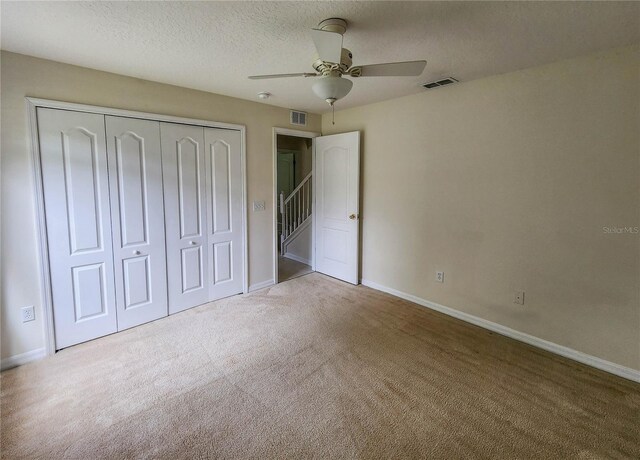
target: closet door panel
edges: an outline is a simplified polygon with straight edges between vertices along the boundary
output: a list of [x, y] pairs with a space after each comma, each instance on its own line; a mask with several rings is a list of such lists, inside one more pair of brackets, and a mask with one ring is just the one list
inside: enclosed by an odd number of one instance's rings
[[204, 128], [170, 123], [161, 123], [161, 135], [164, 184], [167, 256], [168, 272], [169, 314], [174, 313], [207, 302], [209, 298], [208, 287], [205, 278], [209, 268], [208, 253], [206, 244], [207, 222], [205, 210], [206, 200], [206, 185], [204, 153]]
[[115, 332], [117, 327], [114, 279], [107, 157], [103, 115], [60, 110], [38, 108], [37, 113], [47, 228], [56, 346], [59, 349]]
[[207, 280], [211, 301], [243, 292], [243, 262], [242, 203], [243, 191], [242, 187], [241, 132], [233, 130], [212, 128], [205, 128], [207, 199], [208, 232], [207, 236], [209, 265]]
[[162, 167], [159, 122], [122, 117], [106, 116], [107, 145], [109, 164], [111, 203], [114, 244], [115, 281], [116, 288], [118, 329], [122, 330], [168, 315]]

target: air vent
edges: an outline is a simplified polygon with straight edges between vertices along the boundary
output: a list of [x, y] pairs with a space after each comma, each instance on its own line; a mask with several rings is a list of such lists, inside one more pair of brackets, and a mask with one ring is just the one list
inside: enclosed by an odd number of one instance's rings
[[308, 113], [291, 110], [290, 113], [290, 122], [292, 125], [305, 126], [306, 126], [307, 114]]
[[437, 88], [437, 87], [449, 85], [457, 82], [459, 81], [452, 77], [448, 77], [443, 79], [442, 79], [432, 82], [427, 83], [423, 85], [422, 86], [428, 89]]

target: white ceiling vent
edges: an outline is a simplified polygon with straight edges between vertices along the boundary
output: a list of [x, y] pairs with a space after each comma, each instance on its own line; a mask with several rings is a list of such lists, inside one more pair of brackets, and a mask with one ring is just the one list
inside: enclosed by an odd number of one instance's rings
[[425, 88], [430, 89], [442, 86], [446, 86], [457, 82], [459, 81], [452, 77], [449, 77], [427, 83], [421, 85]]
[[307, 122], [307, 113], [293, 110], [291, 110], [290, 113], [290, 123], [293, 125], [302, 126], [306, 126]]

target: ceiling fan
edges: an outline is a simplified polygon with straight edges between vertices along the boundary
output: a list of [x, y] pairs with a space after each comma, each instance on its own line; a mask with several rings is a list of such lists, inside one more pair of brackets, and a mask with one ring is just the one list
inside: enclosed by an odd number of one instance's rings
[[346, 96], [350, 91], [353, 85], [352, 81], [341, 76], [345, 75], [352, 77], [403, 76], [420, 76], [426, 65], [426, 60], [398, 62], [357, 66], [352, 65], [352, 54], [350, 50], [342, 48], [343, 36], [347, 29], [347, 22], [340, 18], [330, 18], [320, 22], [316, 29], [311, 29], [311, 33], [318, 55], [312, 65], [316, 73], [294, 73], [250, 76], [249, 79], [263, 79], [293, 77], [321, 77], [312, 87], [315, 94], [333, 106], [336, 101]]

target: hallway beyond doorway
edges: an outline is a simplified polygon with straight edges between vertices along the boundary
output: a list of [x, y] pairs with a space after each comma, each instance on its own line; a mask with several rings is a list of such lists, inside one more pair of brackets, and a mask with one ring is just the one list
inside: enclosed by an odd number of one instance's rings
[[279, 282], [285, 281], [305, 275], [313, 272], [312, 268], [308, 265], [285, 257], [279, 256], [278, 265], [278, 278]]

